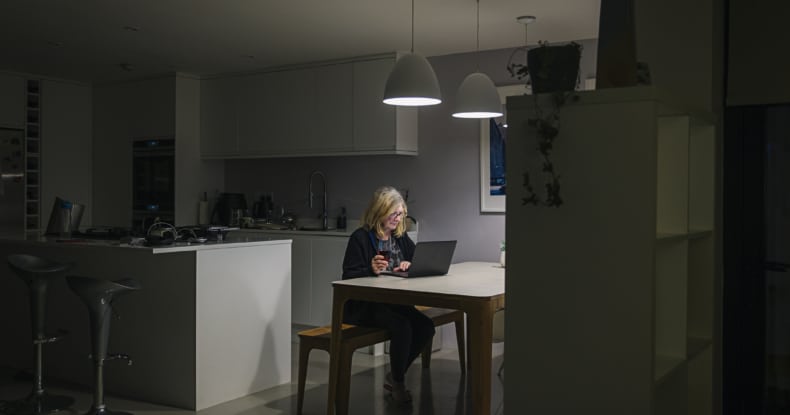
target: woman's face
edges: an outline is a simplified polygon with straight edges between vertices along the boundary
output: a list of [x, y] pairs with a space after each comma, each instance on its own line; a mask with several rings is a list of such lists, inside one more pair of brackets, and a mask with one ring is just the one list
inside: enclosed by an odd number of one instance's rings
[[403, 218], [404, 214], [404, 210], [402, 206], [398, 206], [391, 214], [384, 218], [383, 223], [383, 228], [388, 232], [393, 232], [397, 227], [400, 222]]

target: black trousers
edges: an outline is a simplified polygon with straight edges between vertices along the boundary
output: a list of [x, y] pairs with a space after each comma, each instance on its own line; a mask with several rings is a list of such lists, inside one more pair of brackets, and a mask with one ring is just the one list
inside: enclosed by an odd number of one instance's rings
[[363, 326], [383, 328], [388, 330], [391, 339], [389, 352], [392, 377], [394, 381], [399, 382], [403, 381], [407, 369], [420, 353], [427, 343], [431, 341], [435, 333], [435, 329], [432, 320], [412, 306], [377, 303], [365, 303], [365, 312], [346, 319], [347, 323]]

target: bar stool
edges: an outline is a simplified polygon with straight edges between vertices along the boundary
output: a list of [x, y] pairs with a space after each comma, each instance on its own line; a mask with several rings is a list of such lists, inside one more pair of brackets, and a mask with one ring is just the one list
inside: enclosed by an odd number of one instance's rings
[[32, 338], [34, 353], [34, 363], [33, 386], [31, 393], [25, 398], [6, 403], [3, 409], [5, 413], [16, 415], [41, 414], [53, 412], [68, 408], [74, 403], [74, 398], [67, 396], [48, 394], [44, 389], [42, 380], [43, 358], [43, 345], [59, 340], [67, 333], [63, 330], [57, 335], [46, 335], [45, 327], [48, 285], [51, 280], [63, 277], [73, 264], [59, 263], [35, 256], [22, 254], [12, 254], [7, 257], [9, 268], [27, 284], [29, 289]]
[[92, 356], [94, 367], [94, 400], [91, 408], [85, 415], [122, 415], [127, 413], [107, 410], [104, 400], [103, 369], [105, 360], [126, 359], [131, 366], [132, 361], [128, 355], [120, 354], [108, 354], [107, 350], [110, 330], [110, 325], [112, 313], [112, 302], [122, 294], [141, 289], [140, 283], [132, 279], [126, 279], [114, 281], [104, 280], [78, 276], [67, 276], [66, 280], [71, 290], [75, 292], [87, 306], [90, 319], [92, 343]]

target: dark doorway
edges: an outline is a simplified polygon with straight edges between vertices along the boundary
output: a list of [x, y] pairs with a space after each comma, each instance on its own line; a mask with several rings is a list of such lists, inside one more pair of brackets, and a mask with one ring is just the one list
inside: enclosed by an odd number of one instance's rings
[[790, 275], [787, 271], [790, 260], [790, 105], [729, 107], [725, 112], [723, 213], [724, 225], [723, 348], [723, 393], [725, 414], [790, 414]]

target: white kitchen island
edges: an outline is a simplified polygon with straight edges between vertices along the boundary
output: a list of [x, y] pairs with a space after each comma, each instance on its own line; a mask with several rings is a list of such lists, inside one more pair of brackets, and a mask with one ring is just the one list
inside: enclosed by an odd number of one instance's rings
[[[112, 321], [109, 353], [127, 353], [134, 361], [129, 367], [121, 359], [105, 363], [105, 389], [111, 394], [188, 409], [198, 410], [291, 381], [291, 240], [254, 240], [154, 248], [88, 241], [64, 242], [0, 238], [0, 257], [4, 262], [9, 254], [18, 253], [37, 255], [58, 261], [75, 263], [70, 274], [105, 279], [134, 278], [142, 284], [142, 290], [121, 296], [114, 302], [119, 318]], [[58, 379], [89, 386], [93, 383], [88, 314], [85, 306], [61, 279], [50, 284], [47, 318], [48, 333], [63, 329], [70, 332], [64, 339], [44, 346], [44, 381]], [[0, 269], [0, 304], [2, 339], [0, 346], [0, 365], [21, 369], [33, 367], [27, 286], [4, 265]]]

